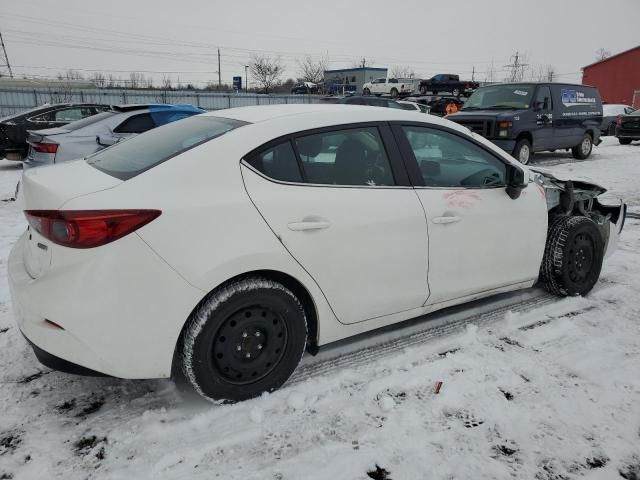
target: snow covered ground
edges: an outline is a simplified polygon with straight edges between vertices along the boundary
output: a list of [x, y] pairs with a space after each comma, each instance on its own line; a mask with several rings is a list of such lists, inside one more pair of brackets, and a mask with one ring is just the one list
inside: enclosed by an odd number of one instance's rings
[[[365, 350], [344, 347], [331, 349], [305, 364], [288, 386], [270, 395], [238, 404], [215, 406], [178, 392], [170, 381], [127, 381], [115, 379], [75, 377], [42, 368], [14, 325], [6, 282], [6, 260], [10, 247], [26, 225], [14, 202], [4, 201], [12, 195], [21, 170], [13, 163], [0, 160], [0, 479], [89, 478], [130, 479], [154, 478], [225, 479], [492, 479], [515, 478], [544, 480], [640, 478], [640, 220], [628, 218], [618, 252], [606, 263], [600, 283], [587, 298], [556, 299], [536, 290], [477, 303], [472, 310], [457, 309], [412, 324], [411, 328], [368, 338]], [[640, 212], [640, 144], [622, 146], [607, 138], [588, 161], [575, 161], [563, 152], [539, 155], [536, 163], [550, 168], [590, 176], [625, 198], [634, 212]], [[443, 382], [439, 394], [434, 393], [435, 382]]]

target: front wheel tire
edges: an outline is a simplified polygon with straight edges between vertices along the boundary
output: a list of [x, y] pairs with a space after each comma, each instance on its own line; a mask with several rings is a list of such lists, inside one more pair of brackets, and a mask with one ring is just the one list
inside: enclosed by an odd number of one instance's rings
[[564, 216], [555, 218], [549, 228], [546, 246], [540, 272], [540, 280], [543, 287], [551, 293], [560, 296], [572, 296], [585, 295], [591, 290], [598, 280], [601, 271], [604, 254], [604, 242], [596, 225], [590, 218], [583, 216]]
[[182, 375], [199, 394], [210, 400], [240, 401], [276, 390], [292, 375], [305, 350], [307, 335], [307, 326], [304, 308], [293, 293], [283, 285], [271, 280], [259, 277], [252, 277], [231, 283], [215, 291], [206, 298], [190, 317], [180, 339], [178, 359]]
[[366, 87], [363, 91], [363, 95], [367, 96], [371, 94], [370, 90], [367, 88]]
[[593, 146], [593, 142], [592, 138], [589, 134], [585, 134], [579, 144], [572, 148], [572, 154], [574, 158], [581, 160], [587, 159], [590, 155], [592, 151]]
[[530, 160], [532, 155], [531, 144], [527, 139], [522, 139], [517, 142], [512, 155], [517, 160], [524, 165], [528, 164]]
[[632, 140], [628, 138], [619, 138], [619, 143], [623, 145], [627, 145], [631, 144]]

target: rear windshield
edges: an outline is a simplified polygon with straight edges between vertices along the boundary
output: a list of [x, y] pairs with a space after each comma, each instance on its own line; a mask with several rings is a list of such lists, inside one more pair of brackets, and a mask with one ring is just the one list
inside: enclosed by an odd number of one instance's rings
[[212, 116], [193, 116], [154, 129], [108, 148], [89, 157], [86, 161], [97, 169], [122, 180], [126, 180], [136, 176], [177, 155], [247, 123], [238, 120]]
[[90, 116], [83, 119], [79, 120], [66, 124], [63, 128], [70, 131], [74, 131], [87, 126], [95, 123], [116, 114], [116, 112], [112, 111], [107, 111]]

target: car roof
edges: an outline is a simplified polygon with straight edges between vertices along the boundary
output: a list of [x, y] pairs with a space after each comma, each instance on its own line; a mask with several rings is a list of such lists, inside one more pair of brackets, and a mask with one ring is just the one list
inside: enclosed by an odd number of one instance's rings
[[[448, 128], [468, 133], [468, 129], [456, 123], [436, 117], [428, 117], [416, 110], [397, 109], [364, 105], [326, 104], [299, 104], [295, 105], [272, 105], [243, 107], [207, 112], [203, 116], [215, 116], [234, 119], [253, 124], [259, 124], [268, 125], [275, 130], [280, 130], [283, 134], [296, 131], [355, 123], [396, 121], [419, 122], [447, 126]], [[242, 126], [236, 130], [242, 130]]]

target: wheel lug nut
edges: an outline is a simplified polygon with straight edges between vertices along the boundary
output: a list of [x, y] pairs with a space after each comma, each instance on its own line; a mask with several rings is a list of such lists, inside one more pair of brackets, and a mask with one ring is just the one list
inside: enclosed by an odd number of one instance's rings
[[237, 351], [241, 351], [241, 345], [237, 345], [236, 348]]
[[263, 348], [262, 344], [258, 344], [257, 346], [258, 350], [261, 350]]
[[248, 336], [247, 332], [243, 332], [242, 334], [242, 338], [246, 338]]
[[245, 356], [246, 358], [250, 358], [251, 356], [250, 352], [249, 354], [248, 352]]

